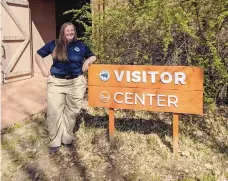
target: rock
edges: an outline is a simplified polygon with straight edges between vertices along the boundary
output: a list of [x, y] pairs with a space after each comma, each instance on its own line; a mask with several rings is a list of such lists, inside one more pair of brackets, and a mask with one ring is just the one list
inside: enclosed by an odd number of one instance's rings
[[20, 165], [18, 166], [17, 166], [16, 170], [18, 170], [22, 168], [23, 166], [24, 165]]
[[36, 173], [34, 177], [36, 180], [39, 176], [39, 173]]
[[94, 178], [95, 178], [95, 174], [92, 172], [90, 172], [89, 175]]
[[115, 155], [111, 155], [110, 158], [110, 159], [115, 160], [116, 159]]
[[214, 167], [210, 164], [205, 164], [204, 166], [208, 169], [212, 169]]
[[71, 168], [74, 164], [75, 163], [70, 163]]
[[228, 181], [224, 175], [222, 175], [215, 181]]
[[216, 169], [212, 172], [217, 176], [221, 175], [222, 172], [220, 170]]
[[107, 166], [108, 168], [112, 168], [113, 167], [108, 161]]
[[225, 172], [228, 172], [228, 168], [226, 168]]
[[190, 172], [189, 169], [185, 169], [184, 171], [185, 173], [189, 173]]
[[68, 165], [64, 164], [62, 166], [63, 169], [67, 168], [67, 166]]
[[172, 181], [172, 176], [171, 175], [167, 175], [164, 180], [165, 181]]
[[194, 178], [197, 176], [197, 173], [193, 172], [192, 174], [191, 172], [191, 177]]
[[29, 147], [28, 149], [27, 147], [26, 152], [31, 152], [32, 151]]
[[183, 151], [181, 154], [181, 156], [186, 156], [186, 157], [190, 156], [190, 153], [187, 151]]
[[203, 132], [199, 130], [195, 131], [194, 134], [198, 137], [202, 137], [203, 136]]
[[69, 162], [71, 160], [69, 158], [65, 157], [64, 160], [65, 162]]
[[211, 124], [213, 121], [213, 119], [205, 119], [205, 122], [209, 124]]

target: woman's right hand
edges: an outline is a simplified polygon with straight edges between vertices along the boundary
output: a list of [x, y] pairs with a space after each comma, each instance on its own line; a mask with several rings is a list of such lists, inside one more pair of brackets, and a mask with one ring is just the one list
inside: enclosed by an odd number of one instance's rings
[[50, 74], [50, 69], [47, 69], [42, 58], [39, 54], [36, 53], [35, 57], [36, 63], [37, 61], [38, 67], [39, 67], [41, 71], [43, 76], [46, 77], [48, 77]]
[[42, 75], [45, 77], [47, 77], [51, 74], [47, 71], [43, 72], [42, 71]]

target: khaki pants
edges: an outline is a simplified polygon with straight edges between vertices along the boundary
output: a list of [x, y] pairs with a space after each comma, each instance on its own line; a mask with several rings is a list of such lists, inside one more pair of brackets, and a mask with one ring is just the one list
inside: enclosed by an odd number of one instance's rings
[[50, 139], [50, 147], [57, 147], [61, 145], [61, 143], [68, 144], [72, 143], [73, 139], [73, 130], [75, 125], [76, 117], [77, 113], [80, 111], [82, 99], [83, 99], [86, 88], [86, 81], [85, 76], [81, 75], [74, 79], [67, 80], [65, 79], [61, 79], [55, 78], [51, 76], [48, 77], [47, 88], [47, 120]]

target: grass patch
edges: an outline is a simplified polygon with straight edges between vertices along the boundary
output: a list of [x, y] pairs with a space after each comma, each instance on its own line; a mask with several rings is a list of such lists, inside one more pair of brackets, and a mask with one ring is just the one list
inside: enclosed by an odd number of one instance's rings
[[228, 181], [228, 172], [225, 172], [224, 175]]
[[12, 150], [15, 150], [17, 145], [19, 141], [15, 139], [11, 139], [13, 140], [2, 140], [1, 143], [1, 149], [4, 150], [10, 150], [8, 151]]
[[[177, 158], [172, 157], [172, 127], [169, 114], [157, 114], [144, 111], [135, 112], [129, 111], [117, 110], [116, 127], [113, 144], [108, 141], [108, 121], [107, 110], [103, 109], [94, 109], [90, 108], [78, 116], [79, 124], [74, 134], [75, 140], [73, 148], [67, 151], [62, 145], [59, 153], [53, 157], [49, 157], [48, 150], [48, 141], [47, 124], [44, 124], [45, 114], [38, 116], [24, 126], [23, 124], [17, 124], [12, 127], [11, 132], [7, 132], [2, 135], [3, 165], [3, 180], [27, 180], [29, 173], [25, 173], [25, 169], [16, 169], [23, 165], [33, 165], [31, 173], [35, 176], [38, 171], [40, 175], [45, 175], [46, 180], [74, 180], [78, 180], [105, 181], [110, 180], [143, 181], [163, 181], [165, 178], [172, 177], [172, 181], [215, 181], [223, 172], [228, 177], [226, 170], [228, 166], [228, 161], [225, 153], [213, 150], [217, 148], [209, 146], [208, 141], [212, 146], [216, 140], [205, 139], [197, 140], [192, 133], [191, 127], [193, 123], [184, 125], [184, 133], [180, 133], [180, 154]], [[221, 139], [215, 146], [219, 144], [225, 145], [225, 139]], [[194, 124], [194, 130], [201, 128], [201, 124]], [[13, 165], [8, 175], [7, 165]], [[207, 134], [201, 134], [202, 137]]]
[[152, 174], [152, 173], [148, 175], [145, 175], [139, 171], [135, 171], [137, 172], [131, 173], [125, 176], [126, 181], [161, 181], [161, 177], [160, 176], [156, 174]]
[[200, 181], [216, 181], [216, 177], [211, 174], [203, 174], [200, 178], [199, 177]]
[[39, 135], [31, 134], [27, 137], [27, 139], [30, 143], [31, 144], [33, 145], [34, 144], [40, 140], [41, 139]]
[[188, 178], [185, 178], [181, 181], [197, 181], [193, 178], [187, 177]]

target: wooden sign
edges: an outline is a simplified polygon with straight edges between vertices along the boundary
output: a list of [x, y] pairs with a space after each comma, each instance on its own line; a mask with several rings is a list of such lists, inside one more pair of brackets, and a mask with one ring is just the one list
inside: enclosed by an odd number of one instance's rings
[[203, 98], [202, 94], [198, 91], [192, 91], [170, 90], [153, 89], [139, 88], [125, 88], [109, 87], [89, 86], [89, 106], [98, 107], [116, 108], [123, 109], [147, 110], [159, 112], [187, 113], [196, 114], [202, 114], [202, 109]]
[[123, 109], [149, 110], [159, 112], [187, 113], [194, 114], [203, 114], [203, 70], [197, 67], [171, 66], [140, 66], [118, 65], [92, 65], [89, 69], [89, 77], [88, 81], [89, 91], [89, 106], [96, 107], [118, 108]]
[[88, 73], [88, 105], [94, 107], [102, 107], [109, 108], [109, 137], [111, 141], [113, 140], [115, 124], [114, 123], [114, 108], [124, 109], [145, 110], [160, 112], [173, 112], [173, 151], [176, 155], [178, 151], [178, 129], [179, 113], [199, 114], [203, 115], [203, 69], [198, 67], [174, 66], [142, 66], [120, 65], [90, 65]]
[[89, 79], [88, 86], [93, 85], [111, 87], [130, 87], [147, 88], [166, 89], [170, 90], [174, 89], [185, 90], [198, 90], [203, 91], [203, 72], [202, 68], [197, 67], [177, 66], [143, 66], [137, 65], [133, 66], [129, 65], [93, 65], [89, 67]]

